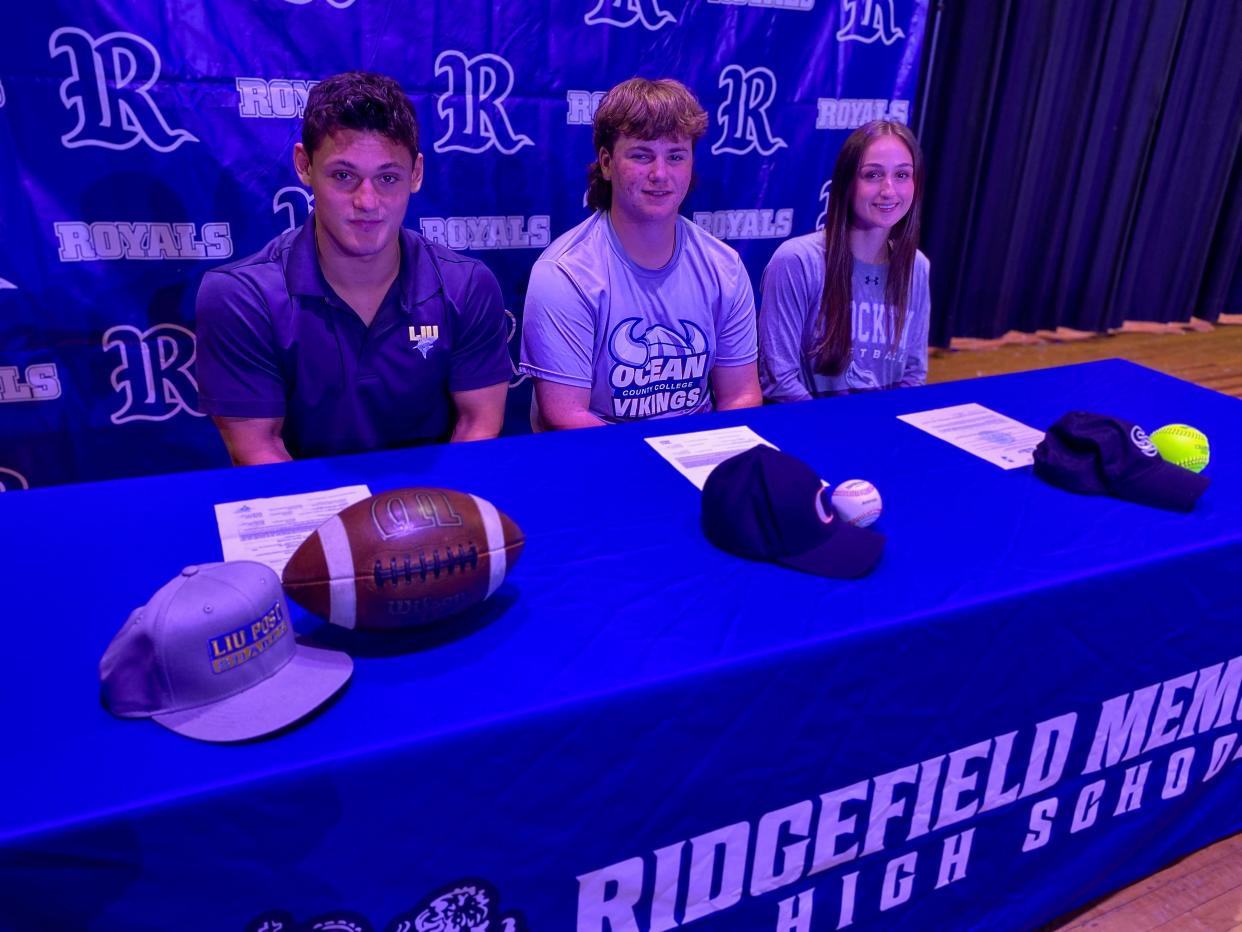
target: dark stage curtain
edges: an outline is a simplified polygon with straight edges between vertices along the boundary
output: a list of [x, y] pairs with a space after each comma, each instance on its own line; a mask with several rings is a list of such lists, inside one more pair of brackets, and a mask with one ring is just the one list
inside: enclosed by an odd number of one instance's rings
[[928, 161], [923, 248], [932, 260], [933, 343], [946, 346], [951, 336], [996, 337], [1011, 329], [1030, 331], [1064, 326], [1096, 332], [1118, 327], [1125, 320], [1173, 322], [1238, 312], [1242, 247], [1242, 4], [1234, 0], [978, 0], [935, 4], [939, 14], [919, 133]]

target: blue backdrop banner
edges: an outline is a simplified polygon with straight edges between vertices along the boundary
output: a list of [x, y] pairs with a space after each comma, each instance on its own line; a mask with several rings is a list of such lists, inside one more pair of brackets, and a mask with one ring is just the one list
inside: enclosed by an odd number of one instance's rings
[[[585, 216], [584, 197], [593, 110], [608, 87], [632, 75], [676, 77], [693, 88], [711, 117], [708, 133], [696, 150], [697, 184], [682, 211], [740, 251], [755, 282], [779, 240], [821, 226], [832, 160], [849, 130], [875, 117], [909, 120], [918, 72], [928, 0], [567, 0], [557, 3], [492, 4], [471, 0], [172, 0], [150, 3], [51, 1], [27, 6], [0, 31], [0, 488], [7, 489], [226, 465], [224, 445], [199, 407], [194, 373], [194, 298], [204, 270], [255, 251], [276, 234], [304, 221], [313, 202], [292, 171], [292, 152], [309, 88], [328, 74], [360, 68], [396, 76], [416, 104], [427, 167], [425, 187], [411, 202], [407, 224], [434, 241], [481, 258], [498, 276], [517, 329], [529, 269], [542, 248]], [[524, 430], [530, 389], [522, 385], [511, 394], [507, 430]]]

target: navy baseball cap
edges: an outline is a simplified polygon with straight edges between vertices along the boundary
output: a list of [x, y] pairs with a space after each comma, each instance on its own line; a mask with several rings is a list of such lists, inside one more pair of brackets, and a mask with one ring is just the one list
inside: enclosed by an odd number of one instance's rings
[[1049, 428], [1044, 439], [1033, 452], [1035, 474], [1047, 482], [1072, 491], [1088, 494], [1108, 494], [1141, 504], [1179, 511], [1191, 511], [1211, 479], [1164, 460], [1141, 427], [1113, 417], [1073, 410], [1063, 416]]
[[708, 539], [723, 550], [750, 559], [768, 561], [816, 575], [834, 578], [862, 577], [872, 569], [882, 553], [885, 537], [876, 531], [855, 527], [834, 514], [829, 493], [814, 470], [801, 460], [765, 445], [759, 445], [719, 463], [706, 479], [702, 496], [702, 527]]

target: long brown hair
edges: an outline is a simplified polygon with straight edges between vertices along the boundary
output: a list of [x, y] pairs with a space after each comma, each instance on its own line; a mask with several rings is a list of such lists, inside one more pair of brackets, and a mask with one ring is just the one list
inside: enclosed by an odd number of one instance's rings
[[597, 158], [588, 168], [588, 206], [594, 210], [607, 210], [611, 205], [612, 183], [604, 178], [598, 159], [599, 150], [604, 149], [611, 153], [618, 138], [622, 135], [644, 140], [654, 140], [666, 137], [687, 137], [692, 147], [705, 134], [708, 122], [707, 115], [690, 89], [674, 79], [649, 80], [635, 77], [614, 86], [601, 101], [593, 119], [593, 144]]
[[846, 369], [852, 348], [851, 322], [851, 289], [854, 258], [850, 249], [849, 236], [853, 188], [865, 150], [872, 141], [883, 135], [896, 135], [910, 151], [913, 163], [914, 191], [909, 211], [892, 229], [890, 240], [890, 260], [885, 289], [885, 302], [896, 309], [896, 325], [891, 336], [893, 346], [898, 345], [904, 329], [915, 256], [919, 239], [923, 182], [923, 161], [921, 151], [913, 134], [905, 125], [893, 121], [877, 120], [863, 125], [850, 134], [839, 153], [834, 167], [825, 220], [825, 273], [814, 345], [810, 349], [814, 370], [824, 375], [839, 375]]

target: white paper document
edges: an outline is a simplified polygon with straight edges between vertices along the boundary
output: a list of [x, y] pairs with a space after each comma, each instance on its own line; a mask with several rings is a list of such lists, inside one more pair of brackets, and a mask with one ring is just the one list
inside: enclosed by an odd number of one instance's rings
[[1005, 469], [1011, 469], [1032, 465], [1032, 451], [1044, 437], [1044, 433], [976, 403], [971, 403], [898, 416], [901, 420]]
[[762, 444], [777, 449], [773, 444], [758, 435], [747, 426], [734, 427], [645, 438], [647, 442], [682, 474], [701, 490], [709, 474], [720, 462], [757, 445]]
[[279, 575], [296, 548], [327, 519], [349, 505], [372, 494], [365, 484], [313, 492], [216, 504], [215, 511], [225, 560], [250, 560], [266, 564]]

